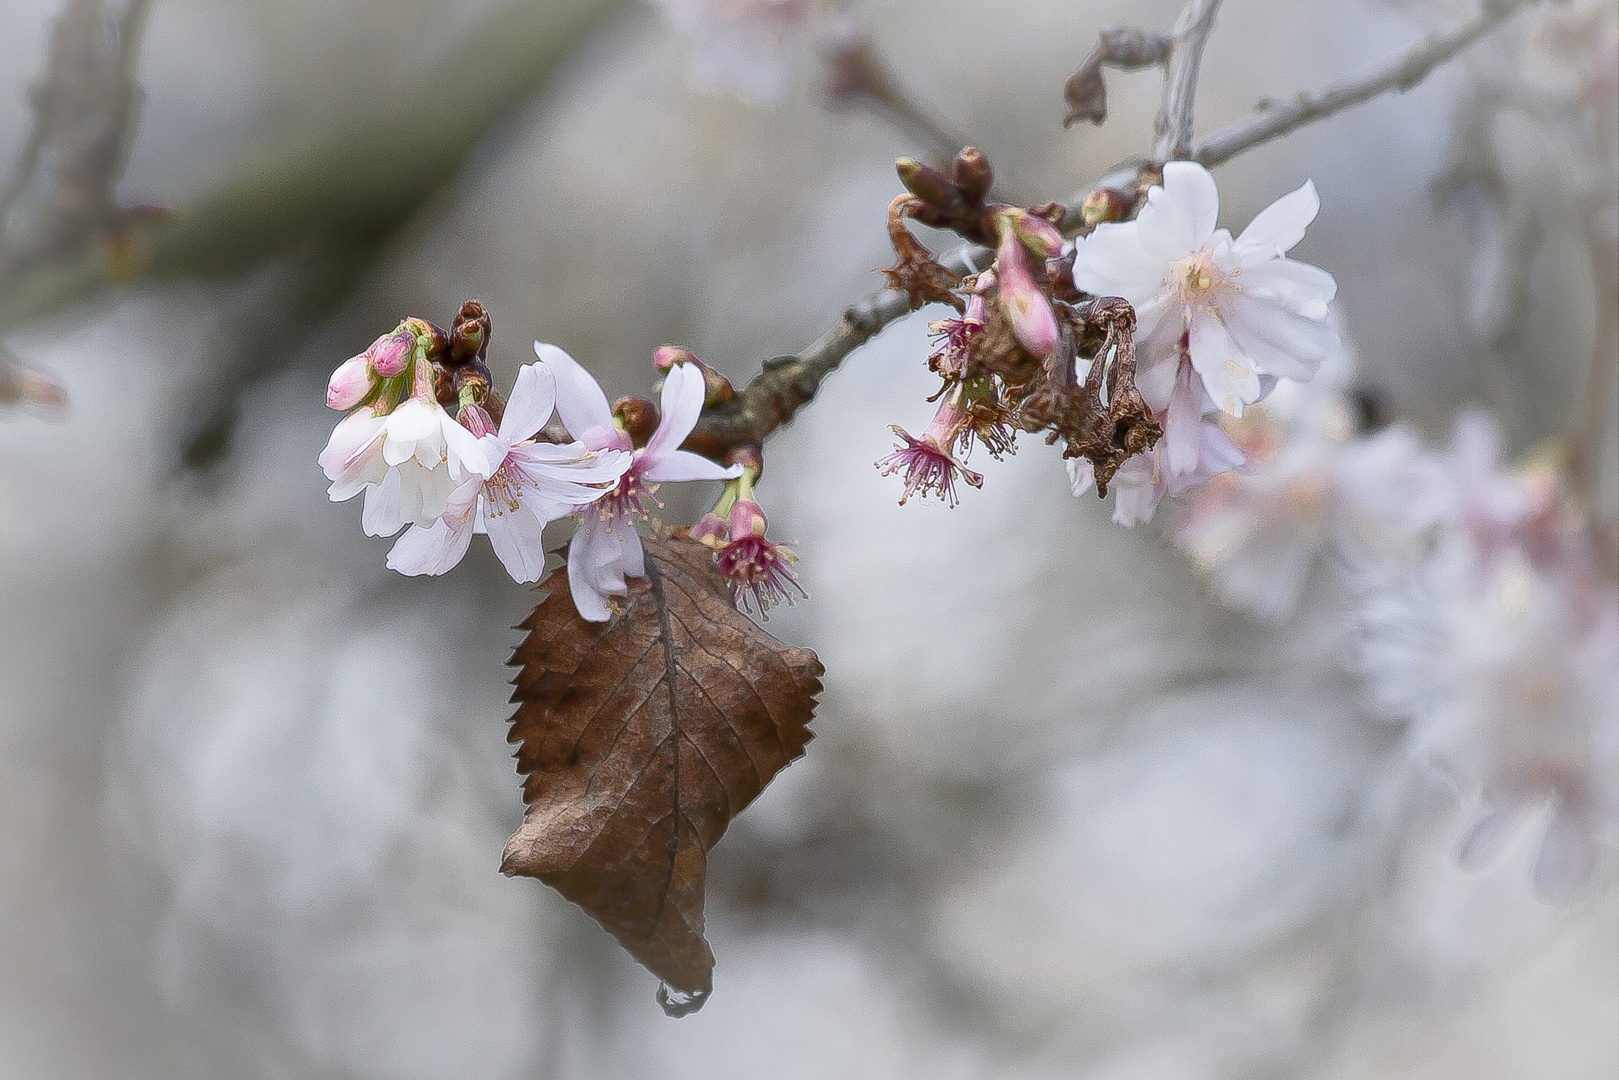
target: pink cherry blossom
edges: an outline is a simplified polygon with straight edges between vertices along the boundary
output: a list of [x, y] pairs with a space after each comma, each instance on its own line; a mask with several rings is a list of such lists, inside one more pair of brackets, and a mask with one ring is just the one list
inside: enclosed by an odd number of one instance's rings
[[636, 450], [627, 434], [615, 425], [609, 402], [593, 377], [561, 348], [536, 341], [535, 353], [556, 379], [556, 411], [570, 434], [590, 449], [632, 452], [632, 460], [610, 492], [582, 509], [582, 521], [571, 542], [568, 555], [569, 586], [580, 616], [590, 621], [607, 621], [612, 615], [610, 597], [627, 595], [626, 577], [645, 577], [644, 551], [635, 524], [655, 502], [656, 485], [667, 482], [731, 479], [741, 474], [741, 466], [724, 467], [694, 453], [678, 449], [698, 422], [706, 394], [705, 378], [695, 365], [677, 364], [670, 368], [661, 391], [661, 421], [645, 446]]
[[1212, 402], [1234, 417], [1265, 393], [1264, 375], [1306, 381], [1339, 344], [1327, 315], [1337, 286], [1330, 275], [1318, 268], [1285, 258], [1318, 212], [1319, 200], [1310, 182], [1264, 209], [1237, 239], [1217, 228], [1218, 194], [1213, 178], [1204, 167], [1187, 161], [1166, 164], [1163, 184], [1150, 189], [1147, 204], [1133, 222], [1103, 224], [1076, 242], [1074, 276], [1076, 287], [1094, 294], [1121, 296], [1137, 308], [1141, 381], [1150, 381], [1153, 365], [1168, 365], [1171, 379], [1177, 371], [1180, 338], [1185, 335], [1188, 355]]
[[389, 567], [407, 575], [440, 575], [457, 565], [467, 552], [473, 532], [487, 532], [492, 547], [514, 581], [531, 582], [541, 579], [545, 569], [544, 526], [607, 494], [631, 463], [631, 454], [617, 449], [588, 450], [580, 441], [564, 445], [531, 441], [551, 416], [556, 398], [555, 378], [549, 368], [534, 363], [521, 368], [498, 431], [486, 433], [478, 441], [491, 467], [487, 476], [474, 476], [449, 495], [443, 515], [429, 526], [415, 525], [397, 541], [388, 558]]

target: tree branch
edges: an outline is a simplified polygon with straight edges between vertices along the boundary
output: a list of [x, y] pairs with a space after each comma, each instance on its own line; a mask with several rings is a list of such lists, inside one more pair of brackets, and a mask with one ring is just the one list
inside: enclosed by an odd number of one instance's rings
[[1191, 140], [1195, 97], [1202, 53], [1222, 0], [1191, 0], [1182, 11], [1171, 32], [1174, 43], [1169, 57], [1162, 106], [1155, 125], [1156, 139], [1151, 157], [1158, 162], [1188, 157]]
[[1191, 144], [1189, 157], [1208, 167], [1216, 166], [1255, 146], [1393, 90], [1406, 91], [1423, 81], [1436, 67], [1448, 61], [1519, 10], [1538, 0], [1487, 0], [1475, 16], [1449, 30], [1433, 33], [1384, 65], [1347, 82], [1316, 93], [1302, 92], [1287, 102], [1264, 105], [1248, 117], [1228, 124]]

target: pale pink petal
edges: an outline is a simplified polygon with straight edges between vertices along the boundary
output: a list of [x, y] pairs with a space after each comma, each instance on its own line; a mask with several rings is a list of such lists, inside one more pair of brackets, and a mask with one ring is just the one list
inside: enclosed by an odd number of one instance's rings
[[677, 450], [670, 453], [644, 473], [646, 481], [657, 483], [702, 480], [720, 480], [731, 479], [741, 475], [743, 466], [737, 465], [725, 467], [695, 453]]
[[1189, 475], [1196, 471], [1199, 461], [1200, 434], [1204, 393], [1202, 385], [1190, 364], [1181, 364], [1165, 415], [1163, 435], [1163, 460], [1166, 470], [1172, 475]]
[[546, 521], [532, 512], [526, 501], [518, 510], [484, 516], [484, 521], [492, 548], [514, 581], [521, 583], [535, 582], [544, 576], [546, 551], [543, 536]]
[[1094, 467], [1091, 460], [1081, 457], [1067, 459], [1067, 468], [1073, 493], [1077, 497], [1082, 495], [1094, 488]]
[[1336, 353], [1340, 346], [1340, 338], [1328, 320], [1307, 319], [1283, 308], [1239, 293], [1223, 300], [1221, 310], [1226, 328], [1240, 351], [1270, 374], [1303, 382], [1312, 378], [1322, 362]]
[[387, 567], [405, 575], [440, 575], [447, 572], [459, 563], [467, 552], [473, 532], [473, 515], [468, 508], [458, 512], [448, 513], [428, 527], [413, 525], [395, 544], [387, 557]]
[[431, 523], [445, 512], [449, 501], [459, 483], [444, 466], [430, 469], [420, 464], [418, 460], [411, 460], [391, 472], [400, 478], [400, 515], [403, 522], [429, 527]]
[[380, 484], [366, 488], [362, 519], [362, 529], [369, 536], [390, 536], [399, 531], [408, 522], [402, 511], [402, 477], [397, 469], [389, 469]]
[[1336, 295], [1336, 283], [1331, 274], [1315, 266], [1289, 259], [1274, 259], [1242, 269], [1236, 278], [1244, 294], [1257, 299], [1272, 300], [1303, 316], [1314, 319], [1326, 318], [1328, 306]]
[[1526, 809], [1519, 800], [1509, 799], [1493, 804], [1475, 824], [1464, 839], [1457, 852], [1457, 859], [1464, 870], [1475, 870], [1482, 868], [1498, 854]]
[[498, 460], [491, 461], [479, 439], [441, 408], [438, 414], [445, 446], [444, 460], [452, 478], [458, 482], [468, 474], [487, 479], [502, 462]]
[[[578, 612], [585, 621], [606, 622], [612, 616], [607, 597], [627, 595], [627, 589], [621, 564], [622, 548], [621, 537], [614, 535], [608, 523], [593, 517], [588, 517], [576, 530], [569, 547], [567, 569], [570, 591]], [[612, 529], [634, 531], [627, 523], [617, 522]]]
[[1595, 870], [1597, 855], [1594, 833], [1594, 825], [1584, 807], [1578, 800], [1561, 799], [1541, 841], [1535, 862], [1534, 881], [1537, 894], [1551, 903], [1566, 904], [1575, 899], [1590, 880]]
[[1074, 280], [1077, 288], [1097, 296], [1120, 296], [1138, 308], [1163, 291], [1167, 272], [1167, 262], [1149, 256], [1139, 242], [1135, 222], [1099, 224], [1089, 236], [1076, 239], [1074, 257]]
[[1193, 318], [1189, 336], [1189, 348], [1192, 361], [1211, 399], [1217, 407], [1235, 417], [1240, 417], [1244, 405], [1257, 399], [1260, 391], [1259, 380], [1252, 364], [1240, 351], [1225, 328], [1216, 317], [1200, 314]]
[[371, 415], [370, 409], [361, 409], [339, 422], [318, 460], [328, 479], [332, 481], [328, 496], [334, 501], [343, 501], [356, 495], [368, 485], [381, 482], [387, 468], [380, 451], [385, 419]]
[[565, 351], [553, 345], [535, 341], [534, 348], [537, 357], [553, 374], [555, 381], [555, 410], [570, 434], [593, 449], [615, 445], [616, 441], [611, 409], [605, 395], [594, 378]]
[[1211, 175], [1203, 166], [1190, 162], [1171, 162], [1165, 165], [1163, 185], [1150, 189], [1147, 203], [1137, 218], [1139, 243], [1148, 254], [1166, 263], [1175, 261], [1207, 246], [1215, 231], [1219, 205], [1217, 188]]
[[1235, 241], [1234, 249], [1245, 264], [1282, 256], [1300, 241], [1319, 211], [1320, 201], [1312, 181], [1307, 180], [1301, 187], [1277, 200], [1258, 214]]
[[706, 395], [706, 382], [702, 373], [695, 365], [676, 364], [668, 371], [661, 393], [661, 421], [640, 455], [643, 469], [650, 470], [683, 443], [699, 419]]
[[557, 395], [555, 375], [551, 368], [540, 363], [521, 366], [499, 427], [500, 438], [509, 446], [532, 439], [548, 421], [554, 409]]

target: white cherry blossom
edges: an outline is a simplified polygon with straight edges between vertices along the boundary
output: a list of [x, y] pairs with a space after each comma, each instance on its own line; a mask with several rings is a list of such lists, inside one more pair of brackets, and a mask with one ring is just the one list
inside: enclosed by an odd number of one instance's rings
[[728, 92], [761, 104], [777, 104], [784, 99], [788, 87], [789, 65], [794, 40], [812, 15], [811, 0], [653, 0], [654, 4], [691, 44], [690, 78], [698, 88]]
[[521, 368], [498, 430], [484, 434], [478, 440], [490, 466], [488, 475], [471, 477], [449, 496], [444, 513], [429, 526], [415, 525], [401, 537], [389, 554], [388, 567], [407, 575], [444, 574], [464, 557], [474, 532], [484, 532], [508, 573], [518, 582], [539, 581], [545, 569], [544, 526], [607, 494], [632, 462], [630, 453], [614, 449], [590, 450], [580, 441], [564, 445], [531, 441], [552, 415], [556, 397], [555, 379], [549, 368], [534, 363]]
[[338, 424], [318, 460], [331, 484], [328, 493], [334, 503], [365, 493], [362, 527], [368, 535], [389, 536], [410, 524], [429, 527], [444, 513], [451, 494], [470, 478], [490, 472], [486, 454], [476, 438], [432, 399], [414, 396], [390, 412], [380, 415], [371, 405], [358, 408]]
[[1268, 376], [1303, 381], [1312, 377], [1320, 363], [1338, 349], [1338, 337], [1327, 317], [1337, 287], [1332, 277], [1318, 268], [1286, 258], [1285, 253], [1298, 243], [1319, 209], [1319, 199], [1310, 181], [1261, 212], [1236, 240], [1216, 226], [1219, 204], [1214, 178], [1200, 164], [1172, 161], [1165, 166], [1163, 184], [1150, 189], [1147, 204], [1133, 222], [1102, 224], [1075, 245], [1074, 279], [1077, 287], [1093, 294], [1121, 296], [1137, 309], [1142, 384], [1153, 382], [1153, 367], [1169, 366], [1161, 382], [1175, 379], [1182, 344], [1214, 405], [1233, 416], [1265, 394]]
[[677, 364], [669, 369], [662, 389], [660, 423], [644, 447], [635, 449], [627, 434], [616, 425], [608, 401], [594, 378], [566, 352], [553, 345], [535, 342], [536, 356], [556, 376], [556, 410], [570, 434], [592, 450], [633, 451], [633, 458], [610, 493], [582, 509], [582, 521], [569, 545], [568, 562], [569, 588], [580, 616], [590, 621], [607, 621], [612, 613], [610, 597], [627, 595], [626, 577], [645, 577], [644, 551], [636, 527], [636, 519], [645, 515], [658, 484], [669, 482], [730, 479], [742, 474], [741, 466], [723, 467], [697, 454], [678, 449], [698, 422], [705, 399], [705, 379], [695, 365]]

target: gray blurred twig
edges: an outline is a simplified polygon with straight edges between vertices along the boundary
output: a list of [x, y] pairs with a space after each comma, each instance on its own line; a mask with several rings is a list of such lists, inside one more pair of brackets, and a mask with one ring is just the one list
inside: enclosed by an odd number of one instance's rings
[[1447, 30], [1434, 33], [1383, 65], [1356, 78], [1318, 92], [1302, 92], [1286, 102], [1264, 104], [1248, 117], [1232, 122], [1191, 143], [1189, 157], [1211, 168], [1253, 147], [1393, 90], [1407, 91], [1425, 79], [1435, 68], [1447, 62], [1517, 11], [1539, 0], [1488, 0], [1473, 17]]
[[1159, 162], [1188, 157], [1192, 132], [1194, 104], [1202, 54], [1222, 0], [1191, 0], [1182, 11], [1170, 33], [1172, 44], [1167, 63], [1164, 95], [1155, 126], [1156, 140], [1151, 154]]

